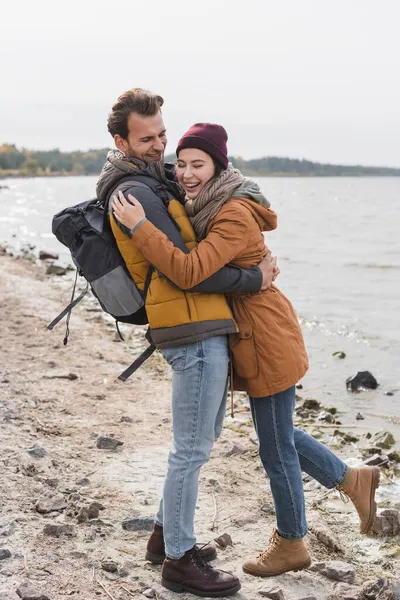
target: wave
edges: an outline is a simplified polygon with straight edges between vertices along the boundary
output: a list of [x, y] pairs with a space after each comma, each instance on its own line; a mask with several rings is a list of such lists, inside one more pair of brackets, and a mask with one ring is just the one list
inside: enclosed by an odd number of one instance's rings
[[385, 270], [400, 270], [400, 265], [389, 265], [373, 263], [347, 263], [343, 266], [353, 268], [364, 268], [368, 269]]

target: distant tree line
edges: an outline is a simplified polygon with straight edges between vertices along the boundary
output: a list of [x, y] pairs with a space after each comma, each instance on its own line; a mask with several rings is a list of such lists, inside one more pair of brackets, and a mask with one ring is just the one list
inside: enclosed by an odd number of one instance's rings
[[23, 149], [17, 149], [16, 145], [4, 144], [0, 148], [0, 175], [5, 176], [24, 176], [79, 175], [91, 175], [98, 174], [101, 170], [105, 162], [108, 150], [107, 148], [86, 151], [62, 152], [58, 149], [43, 151], [38, 151]]
[[[0, 177], [15, 176], [45, 176], [68, 175], [95, 175], [100, 173], [106, 159], [108, 148], [94, 149], [86, 151], [62, 152], [58, 149], [43, 151], [37, 151], [25, 149], [19, 149], [13, 144], [2, 144], [0, 148]], [[353, 176], [373, 175], [378, 176], [400, 176], [400, 169], [381, 167], [365, 167], [357, 165], [351, 166], [316, 163], [308, 160], [277, 157], [265, 157], [257, 159], [245, 160], [241, 157], [229, 157], [232, 164], [246, 175], [253, 176], [283, 175], [290, 176]], [[173, 154], [166, 156], [166, 161], [173, 162], [177, 157]]]

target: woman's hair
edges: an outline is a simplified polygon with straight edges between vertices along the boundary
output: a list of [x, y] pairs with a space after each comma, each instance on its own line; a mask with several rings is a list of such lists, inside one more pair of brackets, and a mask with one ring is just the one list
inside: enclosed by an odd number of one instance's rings
[[217, 179], [220, 175], [225, 169], [222, 165], [213, 158], [212, 159], [214, 164], [215, 170], [215, 171], [214, 175], [212, 179]]

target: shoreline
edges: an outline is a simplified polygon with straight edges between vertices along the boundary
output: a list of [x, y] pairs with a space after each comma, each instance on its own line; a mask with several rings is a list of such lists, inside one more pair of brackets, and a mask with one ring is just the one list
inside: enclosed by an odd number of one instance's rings
[[[277, 177], [282, 178], [286, 177], [291, 178], [319, 178], [323, 179], [332, 178], [394, 178], [400, 177], [400, 174], [370, 174], [358, 173], [328, 174], [308, 173], [286, 172], [260, 173], [244, 169], [242, 172], [244, 176], [249, 177], [262, 178]], [[66, 178], [71, 177], [94, 177], [98, 176], [98, 172], [92, 173], [65, 173], [43, 174], [38, 175], [32, 174], [20, 174], [6, 175], [0, 174], [0, 181], [8, 179], [27, 179], [46, 178], [50, 179], [60, 177]], [[2, 188], [0, 184], [0, 192]]]
[[[159, 586], [160, 567], [150, 566], [143, 558], [148, 532], [124, 529], [121, 524], [128, 519], [150, 523], [162, 488], [169, 443], [171, 422], [169, 400], [171, 381], [170, 369], [158, 352], [123, 385], [115, 379], [144, 346], [144, 328], [124, 326], [127, 343], [118, 342], [113, 324], [105, 318], [94, 300], [83, 301], [73, 312], [70, 325], [71, 333], [69, 344], [63, 347], [64, 324], [49, 332], [43, 327], [69, 302], [70, 282], [63, 277], [46, 275], [48, 261], [26, 260], [0, 252], [0, 299], [3, 313], [1, 398], [2, 434], [0, 445], [4, 483], [0, 492], [2, 547], [9, 548], [12, 556], [0, 562], [4, 578], [1, 590], [11, 596], [25, 579], [52, 600], [74, 593], [84, 600], [105, 597], [104, 586], [117, 600], [126, 600], [147, 590], [154, 591], [148, 597], [171, 600], [177, 596]], [[235, 418], [226, 417], [222, 436], [215, 446], [210, 463], [202, 470], [196, 525], [201, 543], [228, 532], [234, 545], [218, 549], [218, 567], [236, 572], [243, 582], [239, 600], [256, 600], [267, 588], [280, 587], [285, 600], [341, 598], [380, 578], [393, 582], [400, 571], [400, 521], [397, 535], [360, 536], [355, 509], [342, 503], [334, 491], [328, 492], [306, 477], [305, 490], [310, 533], [306, 538], [314, 561], [342, 561], [355, 568], [355, 579], [339, 582], [311, 570], [286, 574], [266, 581], [241, 574], [242, 559], [266, 547], [275, 520], [267, 479], [258, 460], [257, 445], [245, 396], [235, 392]], [[332, 407], [312, 405], [312, 389], [307, 394], [299, 389], [295, 423], [330, 445], [347, 463], [358, 464], [362, 457], [353, 436], [362, 437], [364, 446], [369, 427], [332, 426], [342, 433], [332, 436], [328, 421], [319, 421], [314, 412], [324, 410], [329, 421], [337, 416]], [[392, 482], [398, 467], [389, 460], [378, 496], [379, 513], [387, 509], [399, 515], [400, 501]], [[95, 441], [104, 434], [124, 442], [115, 450], [100, 450]], [[97, 502], [103, 507], [94, 518], [85, 518], [85, 509]], [[190, 594], [181, 594], [179, 600], [194, 600]], [[385, 459], [391, 450], [382, 449], [381, 459]], [[53, 537], [48, 531], [57, 531], [61, 537]]]

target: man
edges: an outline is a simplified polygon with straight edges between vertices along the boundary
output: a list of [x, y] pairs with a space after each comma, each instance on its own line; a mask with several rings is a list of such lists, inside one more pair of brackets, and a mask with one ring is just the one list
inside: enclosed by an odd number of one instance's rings
[[[188, 591], [198, 595], [219, 597], [234, 594], [241, 588], [236, 576], [212, 568], [206, 561], [216, 558], [215, 548], [209, 547], [197, 549], [193, 529], [199, 472], [202, 465], [208, 461], [213, 443], [220, 433], [225, 412], [228, 360], [227, 334], [236, 332], [237, 328], [224, 295], [254, 292], [270, 287], [276, 271], [276, 260], [268, 256], [259, 267], [247, 270], [225, 267], [192, 290], [186, 291], [179, 290], [161, 274], [155, 272], [131, 242], [132, 233], [110, 215], [110, 223], [120, 251], [135, 282], [146, 294], [146, 309], [153, 341], [173, 367], [172, 400], [173, 426], [173, 448], [170, 453], [163, 497], [155, 521], [155, 528], [147, 546], [147, 558], [153, 562], [163, 562], [162, 584], [175, 591]], [[164, 99], [141, 89], [132, 89], [121, 95], [113, 107], [108, 120], [108, 128], [118, 150], [110, 152], [98, 182], [97, 195], [105, 203], [117, 189], [139, 198], [149, 221], [168, 236], [175, 246], [187, 253], [197, 243], [181, 199], [181, 194], [175, 183], [172, 165], [164, 165], [163, 160], [167, 139], [161, 111]]]

